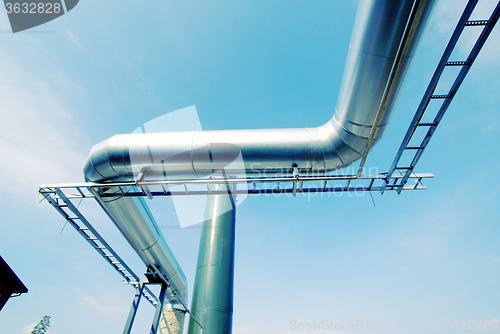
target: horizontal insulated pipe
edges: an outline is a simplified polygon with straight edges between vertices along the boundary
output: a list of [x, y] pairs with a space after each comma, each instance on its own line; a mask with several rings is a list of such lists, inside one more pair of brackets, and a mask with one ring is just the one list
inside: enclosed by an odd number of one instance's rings
[[[147, 175], [194, 177], [209, 175], [215, 170], [224, 169], [227, 176], [243, 173], [278, 173], [291, 174], [296, 167], [301, 175], [318, 175], [346, 166], [361, 157], [365, 151], [375, 119], [380, 116], [374, 136], [374, 142], [380, 139], [387, 124], [398, 93], [433, 6], [435, 0], [361, 0], [359, 4], [336, 108], [333, 117], [324, 125], [312, 128], [156, 133], [117, 135], [93, 147], [84, 166], [85, 178], [90, 181], [98, 182], [131, 180], [140, 171], [147, 171]], [[174, 286], [180, 291], [186, 291], [185, 279], [142, 198], [122, 198], [102, 204], [126, 237], [146, 263], [151, 263], [172, 280]], [[244, 165], [231, 164], [240, 153], [243, 160]]]
[[[375, 142], [380, 138], [387, 124], [406, 71], [415, 52], [434, 1], [392, 0], [360, 1], [352, 35], [336, 109], [332, 119], [325, 124], [316, 128], [205, 131], [199, 132], [139, 133], [114, 136], [93, 148], [84, 168], [87, 179], [99, 181], [133, 177], [135, 171], [145, 168], [149, 175], [177, 175], [185, 177], [197, 177], [211, 174], [213, 170], [224, 169], [227, 174], [275, 172], [291, 173], [296, 165], [301, 174], [322, 174], [348, 165], [361, 157], [365, 149], [386, 88], [390, 84], [390, 88], [374, 138]], [[233, 169], [227, 167], [241, 151], [244, 167], [238, 165]], [[412, 17], [409, 37], [403, 41], [405, 28]], [[395, 65], [396, 55], [401, 44], [404, 56]], [[394, 78], [389, 77], [394, 65], [395, 71]], [[416, 10], [412, 16], [412, 7]]]
[[171, 289], [167, 289], [166, 296], [169, 302], [167, 306], [183, 309], [179, 299], [186, 305], [188, 296], [186, 279], [180, 267], [162, 235], [161, 231], [157, 225], [153, 216], [143, 198], [120, 196], [122, 191], [126, 192], [129, 187], [113, 187], [106, 191], [107, 195], [114, 193], [118, 196], [100, 198], [99, 203], [121, 232], [148, 268], [152, 266], [157, 270], [165, 277], [176, 291], [179, 298], [174, 295]]

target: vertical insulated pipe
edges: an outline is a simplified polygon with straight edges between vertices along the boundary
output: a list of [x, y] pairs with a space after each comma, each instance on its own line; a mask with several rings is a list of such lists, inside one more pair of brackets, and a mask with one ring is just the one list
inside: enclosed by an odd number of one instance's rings
[[[203, 332], [197, 323], [190, 319], [188, 330], [188, 334], [231, 334], [232, 328], [234, 269], [235, 225], [235, 207], [233, 195], [229, 194], [208, 195], [206, 204], [202, 228], [192, 300], [191, 310], [194, 316], [203, 325]], [[229, 190], [228, 185], [213, 185], [211, 190]]]

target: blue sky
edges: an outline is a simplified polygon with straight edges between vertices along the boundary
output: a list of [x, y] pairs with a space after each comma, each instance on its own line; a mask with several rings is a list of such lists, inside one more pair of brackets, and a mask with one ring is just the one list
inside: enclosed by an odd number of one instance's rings
[[[81, 166], [92, 146], [116, 134], [128, 132], [165, 113], [195, 104], [204, 130], [303, 127], [314, 127], [325, 123], [333, 115], [357, 5], [357, 1], [274, 1], [270, 4], [263, 1], [152, 1], [148, 3], [111, 1], [81, 1], [69, 14], [23, 33], [11, 34], [5, 12], [0, 13], [0, 78], [0, 94], [2, 174], [0, 253], [29, 288], [29, 293], [9, 301], [0, 314], [0, 333], [28, 333], [44, 315], [52, 316], [49, 333], [121, 333], [134, 292], [69, 225], [63, 229], [64, 221], [37, 193], [40, 184], [83, 181]], [[422, 323], [424, 328], [413, 332], [444, 332], [444, 320], [484, 321], [500, 318], [500, 262], [499, 223], [500, 178], [498, 172], [500, 66], [500, 33], [497, 26], [479, 56], [418, 165], [417, 172], [432, 172], [436, 178], [426, 181], [427, 191], [373, 194], [375, 208], [370, 196], [336, 195], [309, 197], [270, 196], [248, 197], [237, 209], [234, 334], [321, 332], [293, 329], [293, 324], [360, 321], [391, 324]], [[387, 171], [415, 110], [465, 4], [463, 0], [442, 0], [438, 4], [384, 137], [371, 152], [366, 165]], [[198, 228], [180, 229], [170, 200], [155, 198], [151, 203], [159, 224], [192, 289], [199, 234]], [[141, 263], [97, 205], [85, 200], [79, 207], [139, 274], [144, 270]], [[134, 333], [147, 332], [153, 313], [152, 307], [143, 303]], [[488, 18], [494, 1], [481, 0], [473, 19]], [[466, 55], [474, 37], [466, 33], [453, 60]], [[428, 324], [438, 322], [439, 331], [428, 331]], [[364, 328], [340, 332], [381, 332]]]

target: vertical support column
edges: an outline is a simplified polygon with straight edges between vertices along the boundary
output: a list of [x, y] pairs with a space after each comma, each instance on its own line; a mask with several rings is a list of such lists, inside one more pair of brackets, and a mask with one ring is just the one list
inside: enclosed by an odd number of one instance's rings
[[160, 294], [158, 299], [159, 299], [155, 312], [153, 320], [151, 329], [150, 334], [157, 334], [161, 312], [163, 308], [165, 300], [165, 296], [167, 288], [167, 285], [164, 283], [162, 283]]
[[145, 281], [144, 280], [140, 280], [138, 285], [136, 289], [136, 292], [126, 324], [124, 329], [123, 334], [130, 334], [135, 317], [138, 309], [145, 283]]
[[161, 316], [157, 334], [182, 334], [184, 329], [185, 311], [174, 308], [172, 305], [166, 304], [168, 305], [164, 305], [163, 309], [161, 312]]
[[[209, 195], [206, 203], [204, 221], [202, 227], [191, 310], [203, 327], [202, 334], [230, 334], [232, 330], [233, 296], [234, 270], [235, 224], [235, 206], [233, 195], [229, 193], [229, 186], [225, 184], [211, 186], [211, 190], [226, 190], [228, 194]], [[201, 328], [194, 320], [190, 318], [188, 330], [188, 334], [201, 334]]]

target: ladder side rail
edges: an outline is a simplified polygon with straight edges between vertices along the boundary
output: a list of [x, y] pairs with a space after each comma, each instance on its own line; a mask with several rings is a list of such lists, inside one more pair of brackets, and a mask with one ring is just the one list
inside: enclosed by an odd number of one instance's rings
[[[62, 190], [57, 187], [54, 192], [67, 206], [70, 211], [82, 222], [86, 229], [82, 229], [79, 225], [74, 222], [72, 218], [66, 217], [66, 214], [63, 215], [72, 223], [72, 225], [82, 237], [97, 250], [100, 255], [123, 277], [128, 282], [135, 281], [139, 281], [139, 278], [121, 258], [109, 245], [74, 205], [66, 196]], [[153, 292], [149, 288], [145, 287], [143, 291], [143, 294], [150, 303], [155, 306], [154, 302], [157, 302], [157, 298]], [[55, 201], [48, 195], [49, 202], [54, 206]], [[101, 243], [103, 247], [101, 247], [94, 241], [97, 240]], [[118, 262], [122, 267], [117, 266], [117, 264], [112, 262]], [[61, 209], [55, 208], [61, 212], [65, 212]], [[106, 254], [105, 250], [110, 254]]]
[[[439, 124], [457, 92], [477, 57], [498, 20], [500, 15], [500, 1], [499, 1], [487, 24], [484, 28], [467, 58], [467, 66], [463, 66], [449, 92], [450, 98], [446, 99], [437, 113], [433, 122]], [[422, 155], [425, 148], [435, 132], [437, 125], [430, 127], [425, 137], [420, 146], [424, 148], [417, 151], [410, 165], [411, 169], [407, 171], [402, 179], [400, 184], [404, 186], [408, 180], [410, 174]]]
[[388, 171], [386, 179], [381, 191], [383, 193], [392, 176], [401, 157], [403, 152], [407, 146], [419, 122], [423, 115], [445, 67], [447, 62], [453, 51], [464, 28], [478, 1], [479, 0], [470, 0], [467, 5], [458, 23], [440, 60], [415, 114], [413, 119], [396, 155], [392, 164]]

